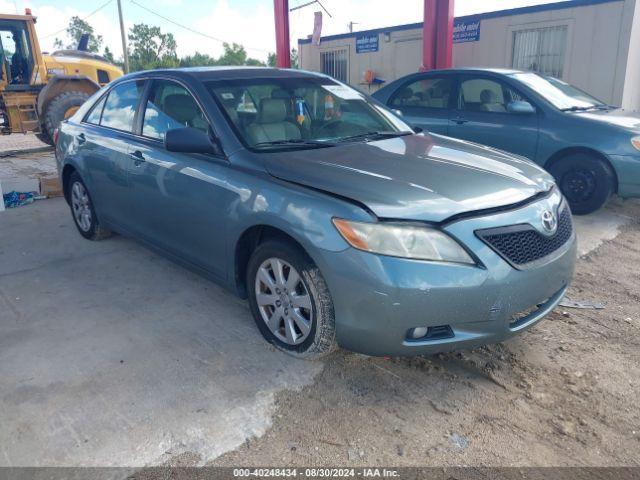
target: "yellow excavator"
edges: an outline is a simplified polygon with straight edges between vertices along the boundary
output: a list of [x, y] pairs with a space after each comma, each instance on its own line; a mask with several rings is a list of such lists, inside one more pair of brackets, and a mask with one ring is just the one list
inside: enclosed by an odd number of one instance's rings
[[31, 9], [25, 9], [25, 15], [0, 14], [0, 133], [32, 132], [41, 133], [44, 139], [51, 142], [54, 131], [62, 120], [73, 114], [86, 99], [107, 83], [123, 75], [122, 70], [101, 57], [86, 50], [89, 36], [83, 36], [77, 50], [59, 50], [46, 55], [41, 52], [35, 28], [36, 18], [31, 13]]

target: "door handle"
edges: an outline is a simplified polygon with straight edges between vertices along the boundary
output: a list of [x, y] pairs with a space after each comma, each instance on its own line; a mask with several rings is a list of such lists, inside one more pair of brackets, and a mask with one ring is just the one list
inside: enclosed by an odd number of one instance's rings
[[457, 118], [453, 120], [456, 124], [461, 125], [469, 122], [468, 121], [468, 120], [460, 118]]
[[133, 157], [135, 166], [138, 166], [146, 161], [141, 151], [137, 150], [129, 154]]
[[86, 141], [86, 137], [84, 133], [80, 133], [77, 137], [78, 144], [84, 144]]

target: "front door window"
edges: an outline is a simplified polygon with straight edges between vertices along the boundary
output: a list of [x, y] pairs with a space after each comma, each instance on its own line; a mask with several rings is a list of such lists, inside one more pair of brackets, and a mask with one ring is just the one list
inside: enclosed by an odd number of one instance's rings
[[478, 112], [509, 113], [508, 105], [513, 102], [526, 100], [517, 92], [503, 83], [487, 78], [472, 78], [463, 81], [460, 87], [458, 99], [458, 109], [464, 111]]
[[150, 138], [163, 139], [167, 131], [172, 129], [188, 127], [196, 128], [204, 132], [208, 132], [208, 123], [202, 111], [192, 95], [181, 85], [171, 81], [155, 80], [144, 111], [142, 135]]

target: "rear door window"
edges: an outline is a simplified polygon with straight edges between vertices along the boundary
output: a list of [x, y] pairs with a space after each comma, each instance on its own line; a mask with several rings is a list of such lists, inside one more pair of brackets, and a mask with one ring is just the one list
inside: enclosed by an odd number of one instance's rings
[[444, 109], [448, 108], [452, 87], [452, 82], [451, 78], [438, 78], [431, 77], [418, 80], [408, 84], [398, 90], [392, 98], [390, 104], [391, 107], [400, 109], [410, 107]]
[[102, 114], [100, 125], [119, 130], [129, 132], [133, 132], [135, 113], [143, 91], [145, 82], [141, 80], [139, 81], [131, 81], [118, 85], [109, 92]]
[[186, 88], [176, 82], [165, 80], [155, 80], [144, 110], [142, 130], [142, 135], [148, 137], [156, 139], [163, 139], [168, 130], [186, 127], [192, 127], [207, 133], [209, 126], [205, 116], [194, 98]]
[[101, 119], [102, 113], [107, 96], [105, 95], [94, 105], [92, 109], [86, 117], [85, 121], [95, 125], [99, 125]]

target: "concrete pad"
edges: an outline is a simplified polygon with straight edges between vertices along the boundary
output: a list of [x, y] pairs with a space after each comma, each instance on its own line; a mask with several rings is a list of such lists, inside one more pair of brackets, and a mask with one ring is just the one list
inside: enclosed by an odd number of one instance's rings
[[182, 452], [195, 452], [203, 463], [241, 444], [248, 437], [262, 434], [269, 426], [275, 393], [283, 389], [297, 389], [312, 381], [323, 364], [296, 360], [271, 348], [261, 337], [245, 303], [208, 281], [118, 235], [101, 242], [87, 242], [77, 233], [64, 199], [58, 198], [3, 212], [0, 219], [0, 426], [0, 466], [138, 466], [156, 464]]
[[616, 198], [611, 201], [607, 206], [592, 214], [584, 216], [574, 216], [574, 221], [578, 242], [578, 255], [583, 256], [588, 254], [596, 249], [605, 241], [614, 239], [620, 232], [621, 228], [631, 222], [631, 218], [621, 213], [623, 201]]
[[52, 149], [52, 147], [41, 139], [37, 134], [31, 133], [22, 134], [21, 132], [8, 135], [0, 135], [0, 155], [9, 152], [31, 152], [42, 151]]

